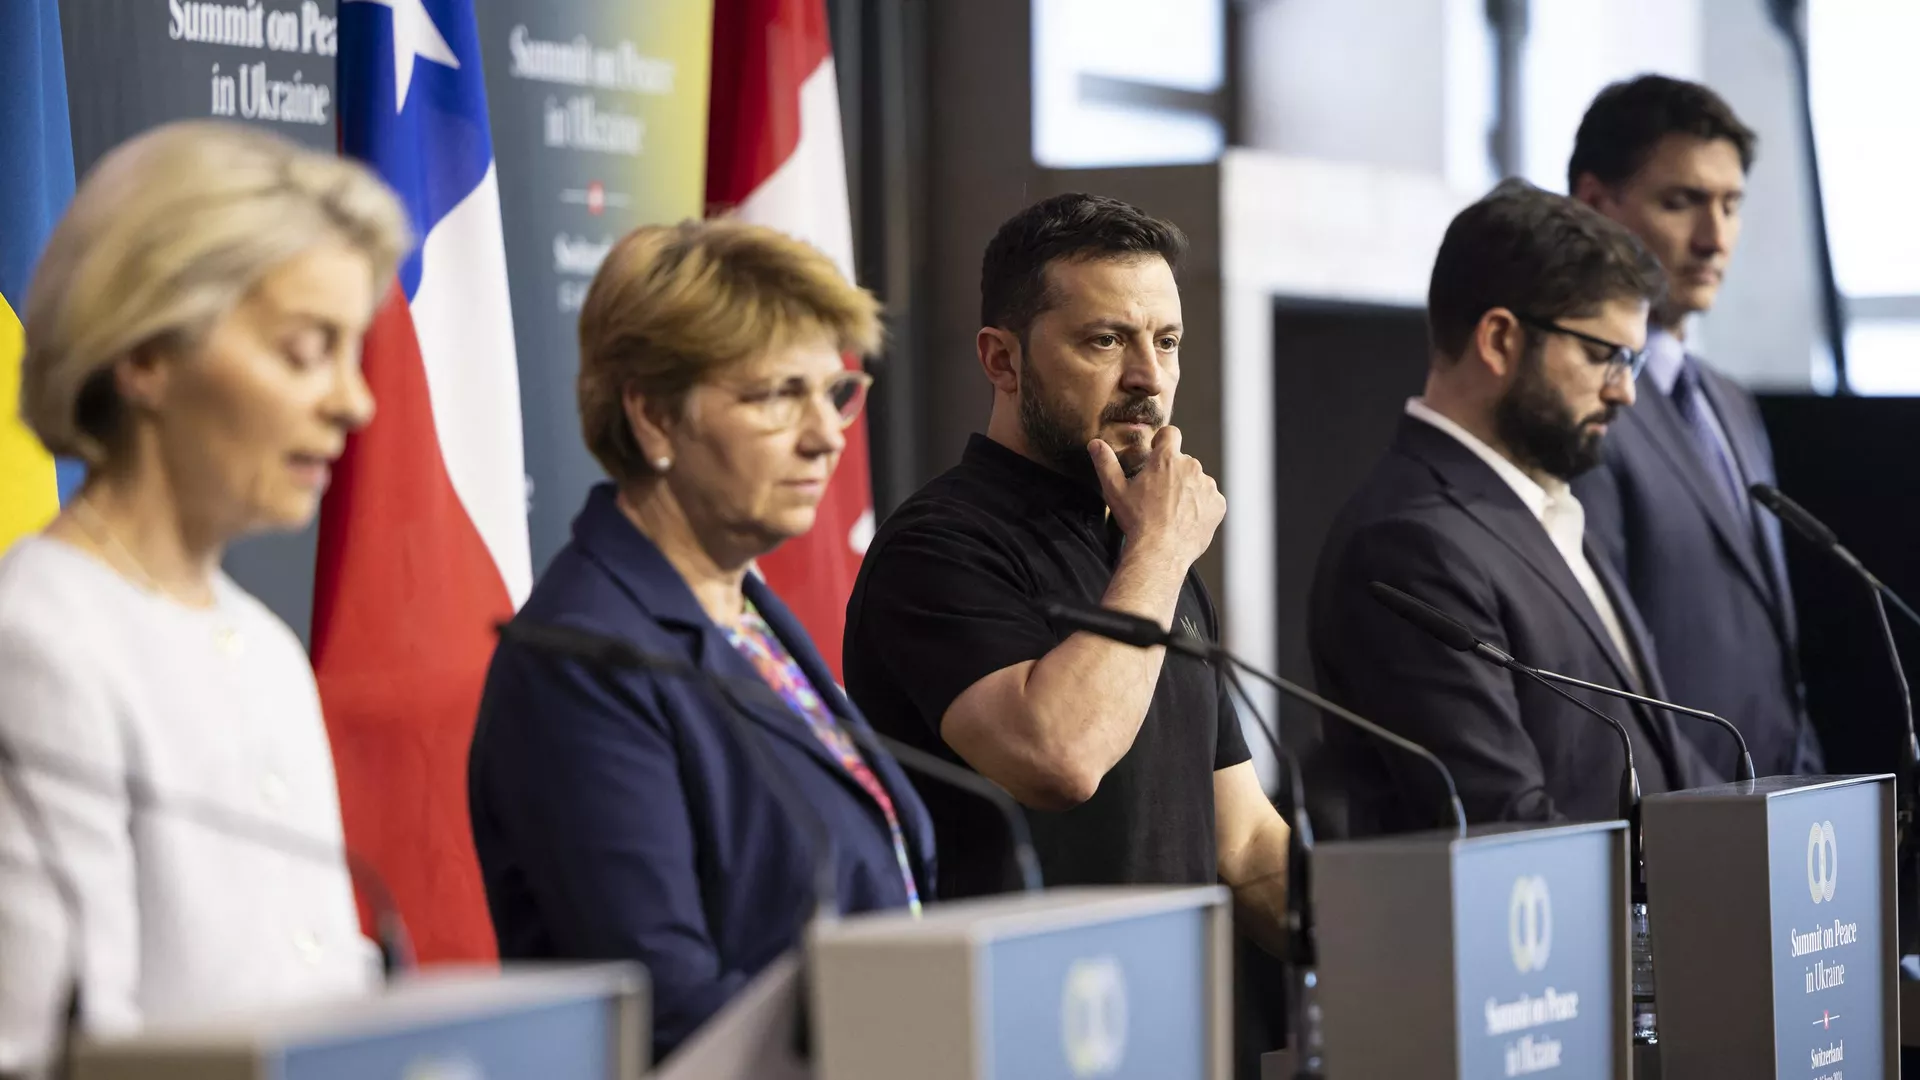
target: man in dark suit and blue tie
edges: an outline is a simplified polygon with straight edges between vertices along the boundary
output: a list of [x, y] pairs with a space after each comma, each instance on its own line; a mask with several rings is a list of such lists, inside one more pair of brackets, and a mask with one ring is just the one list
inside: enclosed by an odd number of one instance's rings
[[[1633, 405], [1649, 309], [1662, 295], [1663, 271], [1624, 228], [1570, 199], [1509, 180], [1453, 220], [1435, 259], [1427, 306], [1432, 355], [1424, 394], [1408, 402], [1391, 448], [1337, 517], [1317, 566], [1309, 613], [1309, 640], [1318, 684], [1330, 697], [1427, 746], [1450, 767], [1469, 818], [1475, 822], [1593, 820], [1616, 816], [1624, 754], [1613, 727], [1548, 690], [1470, 654], [1450, 650], [1373, 601], [1368, 586], [1378, 580], [1419, 597], [1468, 626], [1475, 635], [1530, 663], [1591, 681], [1665, 697], [1664, 684], [1630, 594], [1586, 540], [1585, 514], [1568, 481], [1597, 464], [1611, 425]], [[1444, 794], [1425, 764], [1342, 725], [1330, 725], [1316, 771], [1316, 795], [1345, 794], [1347, 834], [1363, 835], [1435, 826], [1442, 821]], [[1626, 728], [1643, 791], [1668, 791], [1718, 780], [1670, 716], [1605, 697], [1591, 703]]]
[[[1754, 157], [1756, 137], [1712, 90], [1698, 84], [1651, 75], [1607, 87], [1592, 103], [1581, 125], [1569, 166], [1569, 192], [1627, 228], [1660, 259], [1669, 279], [1668, 292], [1650, 318], [1647, 368], [1638, 383], [1638, 399], [1607, 440], [1602, 464], [1576, 484], [1594, 544], [1625, 580], [1651, 632], [1674, 699], [1723, 714], [1741, 728], [1761, 775], [1819, 772], [1823, 757], [1806, 713], [1798, 665], [1795, 617], [1777, 521], [1753, 504], [1747, 486], [1774, 480], [1770, 445], [1755, 403], [1746, 391], [1702, 362], [1686, 344], [1689, 319], [1712, 306], [1739, 235], [1745, 177]], [[1722, 771], [1731, 774], [1737, 749], [1729, 736], [1709, 725], [1689, 725], [1683, 730]]]

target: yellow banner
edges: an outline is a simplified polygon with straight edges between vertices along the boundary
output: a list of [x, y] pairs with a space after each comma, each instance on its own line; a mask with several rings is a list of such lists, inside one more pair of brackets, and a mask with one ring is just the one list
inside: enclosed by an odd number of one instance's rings
[[16, 538], [41, 530], [58, 511], [58, 492], [53, 459], [19, 417], [20, 375], [25, 342], [22, 324], [4, 297], [0, 295], [0, 551], [4, 551]]

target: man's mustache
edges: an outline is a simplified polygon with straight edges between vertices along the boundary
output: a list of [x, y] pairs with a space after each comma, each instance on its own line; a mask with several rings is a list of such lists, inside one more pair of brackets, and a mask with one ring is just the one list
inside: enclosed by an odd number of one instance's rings
[[1101, 414], [1101, 423], [1138, 423], [1156, 427], [1164, 425], [1165, 417], [1157, 402], [1150, 398], [1137, 398], [1110, 407]]

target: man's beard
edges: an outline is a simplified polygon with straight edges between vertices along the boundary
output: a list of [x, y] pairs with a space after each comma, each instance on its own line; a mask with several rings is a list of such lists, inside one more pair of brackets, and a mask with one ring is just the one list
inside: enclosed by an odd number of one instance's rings
[[1495, 406], [1496, 433], [1519, 465], [1569, 481], [1600, 464], [1604, 434], [1591, 429], [1590, 423], [1613, 423], [1619, 408], [1613, 404], [1583, 419], [1575, 419], [1561, 396], [1545, 376], [1543, 350], [1531, 346], [1522, 355], [1520, 369], [1515, 381]]
[[[1135, 396], [1106, 407], [1094, 431], [1085, 431], [1065, 408], [1051, 398], [1030, 356], [1023, 366], [1018, 408], [1021, 426], [1032, 454], [1069, 476], [1089, 473], [1092, 464], [1087, 447], [1107, 423], [1142, 423], [1158, 430], [1167, 420], [1154, 398]], [[1146, 464], [1148, 446], [1127, 447], [1113, 446], [1127, 477], [1137, 474]]]

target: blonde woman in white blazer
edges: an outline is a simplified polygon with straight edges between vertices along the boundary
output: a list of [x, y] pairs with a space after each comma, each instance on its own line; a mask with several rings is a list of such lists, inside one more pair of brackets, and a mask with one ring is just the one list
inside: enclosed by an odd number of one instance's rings
[[[113, 150], [85, 179], [38, 263], [26, 303], [21, 418], [54, 453], [83, 459], [89, 477], [56, 520], [0, 557], [0, 739], [16, 760], [0, 782], [0, 1073], [37, 1074], [56, 1060], [71, 1011], [78, 1029], [96, 1033], [360, 992], [374, 976], [346, 868], [333, 767], [310, 666], [293, 632], [219, 569], [227, 544], [254, 531], [299, 529], [315, 516], [331, 462], [375, 408], [359, 366], [360, 340], [410, 241], [404, 210], [363, 167], [240, 126], [199, 121], [160, 128]], [[264, 823], [261, 832], [289, 837], [302, 855], [217, 826], [221, 820]]]

